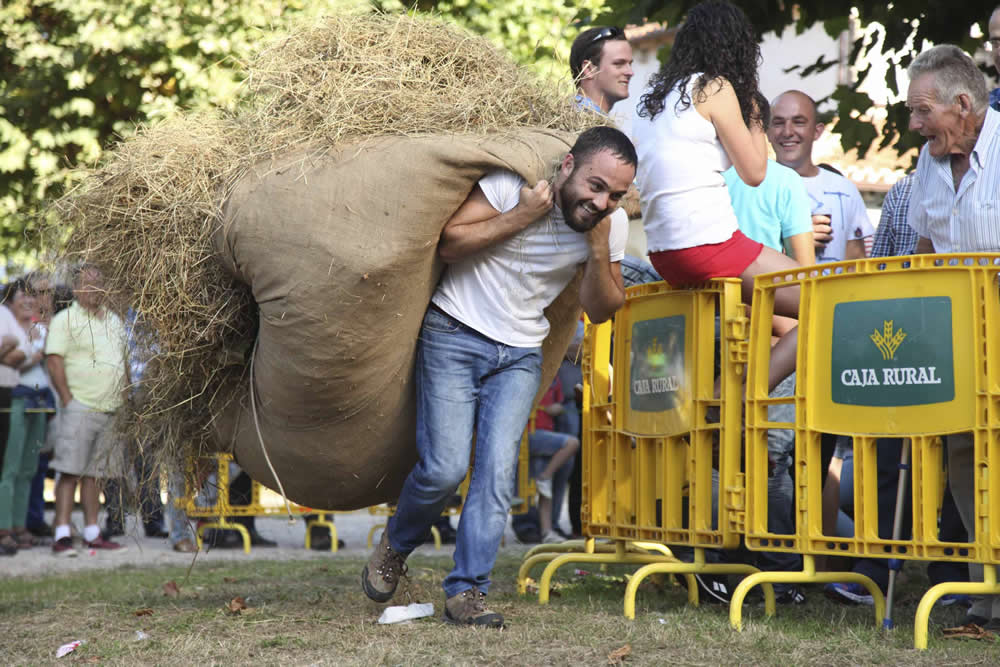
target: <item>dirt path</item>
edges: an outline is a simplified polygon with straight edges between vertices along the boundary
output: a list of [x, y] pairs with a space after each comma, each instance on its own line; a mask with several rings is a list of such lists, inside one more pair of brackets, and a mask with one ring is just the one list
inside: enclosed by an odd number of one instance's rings
[[[191, 562], [194, 554], [173, 552], [168, 540], [146, 538], [134, 519], [130, 517], [126, 536], [114, 539], [127, 546], [127, 551], [110, 553], [81, 550], [76, 558], [56, 557], [48, 546], [35, 547], [11, 557], [0, 558], [0, 578], [45, 576], [62, 572], [96, 569], [110, 569], [128, 566], [186, 565]], [[304, 548], [305, 528], [301, 517], [291, 525], [287, 518], [268, 517], [256, 519], [257, 530], [264, 536], [277, 542], [277, 547], [253, 547], [250, 554], [245, 554], [242, 549], [218, 549], [203, 550], [197, 556], [197, 562], [242, 561], [250, 559], [285, 560], [309, 560], [336, 557], [334, 553], [309, 550]], [[367, 541], [369, 530], [374, 526], [383, 524], [385, 517], [371, 515], [366, 509], [351, 513], [334, 515], [338, 537], [345, 542], [345, 548], [338, 552], [356, 556], [368, 553]], [[524, 551], [527, 547], [518, 543], [509, 525], [505, 537], [505, 550]], [[82, 513], [73, 514], [73, 523], [79, 527], [83, 525]], [[428, 554], [435, 553], [432, 543], [419, 548], [421, 552]], [[440, 554], [450, 554], [454, 546], [443, 545]], [[50, 511], [46, 519], [51, 523], [52, 517]], [[452, 518], [453, 525], [457, 525], [457, 518]]]

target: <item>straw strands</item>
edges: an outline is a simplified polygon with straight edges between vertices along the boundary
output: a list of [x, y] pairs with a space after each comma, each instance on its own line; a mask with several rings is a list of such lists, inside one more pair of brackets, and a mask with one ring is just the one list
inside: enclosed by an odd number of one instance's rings
[[595, 124], [595, 116], [575, 111], [569, 82], [559, 85], [541, 80], [484, 39], [429, 16], [344, 13], [316, 21], [270, 40], [247, 66], [243, 93], [234, 112], [186, 113], [144, 129], [109, 152], [103, 163], [55, 206], [58, 222], [51, 231], [66, 238], [63, 260], [92, 262], [102, 269], [110, 296], [119, 309], [136, 308], [147, 335], [142, 343], [152, 356], [141, 385], [142, 403], [122, 416], [130, 437], [176, 456], [217, 450], [222, 444], [211, 441], [211, 420], [227, 402], [245, 396], [247, 359], [255, 337], [256, 307], [248, 288], [227, 275], [213, 256], [212, 241], [227, 194], [247, 169], [304, 147], [316, 152], [380, 136], [458, 133], [499, 133], [522, 126], [578, 131]]

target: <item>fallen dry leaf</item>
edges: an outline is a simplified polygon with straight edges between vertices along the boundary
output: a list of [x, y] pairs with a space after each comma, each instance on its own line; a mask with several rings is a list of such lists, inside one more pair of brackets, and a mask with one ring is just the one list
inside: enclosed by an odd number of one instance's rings
[[964, 625], [950, 628], [946, 628], [942, 631], [945, 639], [969, 639], [987, 641], [992, 642], [996, 640], [996, 635], [989, 631], [984, 630], [981, 626], [973, 623], [969, 623]]
[[168, 597], [174, 598], [178, 597], [180, 592], [178, 587], [175, 581], [171, 580], [163, 584], [163, 594]]
[[248, 608], [245, 600], [241, 597], [237, 596], [230, 601], [227, 608], [232, 613], [237, 614], [244, 610]]
[[149, 616], [153, 614], [153, 609], [149, 608], [142, 608], [135, 611], [134, 614], [136, 617]]
[[237, 583], [237, 579], [233, 577], [224, 577], [224, 582], [227, 583]]
[[614, 651], [612, 651], [608, 656], [608, 665], [619, 665], [623, 664], [625, 660], [631, 653], [631, 647], [629, 643]]

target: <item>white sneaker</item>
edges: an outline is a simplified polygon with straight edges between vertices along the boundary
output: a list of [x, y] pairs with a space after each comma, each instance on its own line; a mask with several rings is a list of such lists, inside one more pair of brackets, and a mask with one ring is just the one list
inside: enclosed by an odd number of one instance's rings
[[560, 534], [554, 531], [549, 531], [542, 539], [542, 543], [547, 544], [554, 544], [561, 543], [565, 540]]
[[548, 498], [552, 498], [552, 482], [551, 478], [547, 479], [536, 478], [535, 483], [538, 494], [543, 497]]

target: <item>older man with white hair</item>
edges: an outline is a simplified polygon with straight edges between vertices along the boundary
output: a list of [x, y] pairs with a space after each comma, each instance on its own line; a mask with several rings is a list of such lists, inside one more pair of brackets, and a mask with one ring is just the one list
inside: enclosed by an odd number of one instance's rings
[[[920, 153], [912, 189], [908, 223], [919, 235], [917, 252], [1000, 252], [1000, 208], [997, 204], [997, 194], [1000, 190], [1000, 112], [989, 107], [987, 89], [983, 75], [970, 57], [956, 46], [939, 45], [921, 54], [910, 65], [907, 104], [911, 112], [910, 127], [928, 139]], [[976, 529], [973, 438], [970, 432], [948, 436], [949, 481], [957, 507], [971, 540]], [[1000, 630], [1000, 596], [988, 596], [976, 601], [969, 611], [968, 620], [992, 630]], [[982, 565], [970, 565], [970, 581], [983, 580]]]

